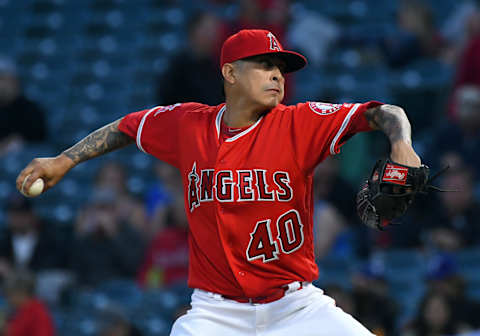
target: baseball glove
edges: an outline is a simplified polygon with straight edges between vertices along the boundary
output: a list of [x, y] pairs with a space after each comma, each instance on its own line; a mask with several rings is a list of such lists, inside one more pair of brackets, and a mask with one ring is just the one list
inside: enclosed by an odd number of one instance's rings
[[[363, 185], [357, 196], [357, 212], [363, 223], [370, 227], [381, 230], [393, 221], [404, 214], [415, 198], [416, 194], [421, 193], [426, 193], [431, 189], [440, 190], [428, 184], [434, 179], [429, 179], [429, 174], [430, 170], [427, 166], [423, 165], [417, 168], [403, 165], [394, 162], [388, 159], [382, 159], [377, 161], [369, 178]], [[436, 174], [435, 178], [440, 174]]]

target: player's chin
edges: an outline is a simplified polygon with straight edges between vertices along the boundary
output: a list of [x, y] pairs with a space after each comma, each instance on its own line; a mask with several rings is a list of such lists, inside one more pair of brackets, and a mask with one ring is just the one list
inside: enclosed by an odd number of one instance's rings
[[282, 101], [283, 97], [284, 96], [278, 95], [274, 95], [276, 96], [272, 96], [266, 97], [263, 101], [263, 103], [266, 108], [270, 108], [270, 109], [275, 107]]
[[271, 101], [269, 102], [265, 102], [262, 104], [265, 111], [266, 110], [270, 110], [276, 107], [279, 103], [278, 101]]

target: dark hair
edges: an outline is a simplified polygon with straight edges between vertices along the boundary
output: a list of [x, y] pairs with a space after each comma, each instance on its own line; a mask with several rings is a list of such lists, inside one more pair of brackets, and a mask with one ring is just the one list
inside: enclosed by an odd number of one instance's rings
[[423, 297], [419, 305], [417, 318], [414, 320], [413, 325], [419, 335], [425, 335], [428, 333], [429, 327], [424, 317], [425, 310], [428, 304], [431, 299], [437, 296], [441, 298], [446, 305], [450, 311], [450, 315], [447, 320], [445, 324], [443, 332], [449, 334], [454, 333], [453, 305], [452, 301], [444, 294], [434, 290], [431, 290]]
[[21, 292], [29, 296], [33, 296], [35, 292], [35, 278], [34, 274], [27, 270], [18, 270], [6, 277], [4, 284], [4, 289], [6, 293]]
[[197, 11], [188, 19], [186, 27], [187, 28], [187, 32], [190, 36], [191, 35], [197, 27], [201, 24], [204, 19], [212, 16], [212, 13], [205, 11]]

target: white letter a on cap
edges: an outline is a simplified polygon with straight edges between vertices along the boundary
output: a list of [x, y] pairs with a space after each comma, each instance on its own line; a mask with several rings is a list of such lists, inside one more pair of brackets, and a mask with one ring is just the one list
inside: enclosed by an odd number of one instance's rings
[[281, 51], [281, 49], [278, 43], [276, 37], [272, 34], [274, 33], [269, 32], [267, 36], [269, 37], [270, 41], [270, 50], [274, 50]]

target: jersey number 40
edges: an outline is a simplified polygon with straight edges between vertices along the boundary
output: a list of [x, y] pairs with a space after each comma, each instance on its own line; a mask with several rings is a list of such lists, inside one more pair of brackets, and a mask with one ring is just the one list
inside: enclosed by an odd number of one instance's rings
[[258, 259], [262, 259], [264, 263], [279, 259], [279, 245], [283, 253], [289, 254], [299, 249], [302, 245], [304, 240], [303, 227], [298, 211], [292, 209], [278, 217], [276, 223], [278, 235], [274, 241], [271, 229], [271, 220], [269, 219], [257, 222], [255, 227], [252, 233], [250, 233], [251, 238], [246, 251], [247, 260], [252, 261]]

